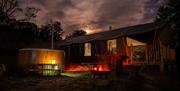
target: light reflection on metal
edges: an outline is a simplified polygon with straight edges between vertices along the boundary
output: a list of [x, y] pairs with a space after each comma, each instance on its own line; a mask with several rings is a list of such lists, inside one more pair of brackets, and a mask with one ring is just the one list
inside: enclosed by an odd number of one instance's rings
[[54, 66], [54, 69], [57, 70], [60, 68], [58, 66]]

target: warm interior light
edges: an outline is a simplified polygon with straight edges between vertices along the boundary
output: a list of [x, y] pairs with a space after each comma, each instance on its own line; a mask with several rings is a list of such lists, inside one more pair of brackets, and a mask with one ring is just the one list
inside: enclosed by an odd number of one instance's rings
[[56, 60], [52, 60], [52, 64], [55, 64], [56, 62]]
[[117, 40], [115, 39], [111, 40], [108, 40], [107, 43], [108, 47], [107, 45], [108, 51], [115, 53], [117, 52]]
[[53, 52], [47, 52], [49, 53], [45, 52], [41, 52], [41, 50], [37, 58], [38, 65], [39, 64], [59, 64], [59, 61], [62, 61], [58, 58], [60, 58], [58, 54], [59, 53]]
[[91, 56], [91, 43], [85, 43], [84, 46], [84, 56]]

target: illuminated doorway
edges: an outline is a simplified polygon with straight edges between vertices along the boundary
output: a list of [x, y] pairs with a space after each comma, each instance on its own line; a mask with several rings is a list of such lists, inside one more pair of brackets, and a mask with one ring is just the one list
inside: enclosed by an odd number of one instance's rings
[[91, 56], [91, 43], [85, 43], [84, 46], [84, 56]]
[[128, 51], [128, 56], [130, 57], [129, 61], [130, 59], [130, 63], [141, 63], [145, 62], [146, 56], [146, 52], [144, 51], [146, 51], [145, 47], [146, 49], [146, 44], [140, 41], [127, 37], [127, 41]]
[[108, 40], [107, 43], [108, 46], [107, 47], [108, 51], [114, 53], [114, 54], [117, 53], [117, 40], [115, 39], [111, 39], [113, 40]]

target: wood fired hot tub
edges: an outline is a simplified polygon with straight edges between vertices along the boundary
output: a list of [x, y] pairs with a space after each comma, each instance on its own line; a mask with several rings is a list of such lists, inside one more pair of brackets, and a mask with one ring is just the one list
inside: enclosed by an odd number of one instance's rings
[[18, 65], [19, 69], [27, 72], [31, 72], [46, 76], [52, 76], [59, 75], [60, 72], [63, 71], [64, 67], [64, 61], [65, 55], [64, 51], [60, 50], [46, 49], [30, 48], [23, 48], [25, 49], [21, 49], [19, 50], [18, 59]]

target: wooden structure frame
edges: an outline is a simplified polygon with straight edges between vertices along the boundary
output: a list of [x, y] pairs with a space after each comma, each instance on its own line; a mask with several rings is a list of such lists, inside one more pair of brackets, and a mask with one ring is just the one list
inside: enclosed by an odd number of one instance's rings
[[[132, 56], [132, 54], [127, 52], [129, 49], [127, 43], [127, 37], [131, 38], [137, 41], [141, 42], [145, 44], [145, 60], [142, 62], [133, 62], [133, 60], [131, 59], [126, 60], [124, 63], [124, 64], [131, 65], [137, 64], [144, 65], [144, 64], [149, 65], [156, 65], [160, 67], [160, 69], [162, 64], [163, 64], [162, 60], [175, 60], [175, 53], [174, 49], [169, 47], [162, 44], [160, 39], [157, 35], [155, 31], [159, 29], [159, 28], [156, 24], [152, 23], [147, 23], [149, 24], [144, 24], [132, 26], [124, 28], [112, 30], [107, 31], [89, 35], [81, 36], [70, 39], [65, 40], [57, 45], [58, 48], [64, 50], [66, 54], [66, 64], [73, 63], [80, 63], [97, 62], [98, 58], [101, 56], [106, 54], [107, 52], [107, 41], [109, 40], [116, 39], [117, 43], [117, 50], [118, 54], [123, 55]], [[91, 56], [85, 56], [83, 55], [84, 47], [84, 43], [91, 43], [92, 45]]]

